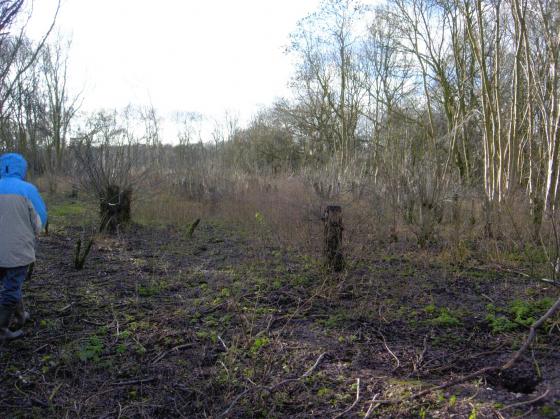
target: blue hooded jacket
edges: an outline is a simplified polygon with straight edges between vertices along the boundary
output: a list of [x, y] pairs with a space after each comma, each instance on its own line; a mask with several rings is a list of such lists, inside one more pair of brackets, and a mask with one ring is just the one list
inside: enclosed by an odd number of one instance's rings
[[14, 153], [10, 153], [0, 156], [0, 267], [6, 268], [24, 266], [35, 261], [35, 237], [46, 224], [47, 220], [47, 210], [44, 202], [35, 186], [25, 181], [27, 169], [27, 163], [21, 155]]

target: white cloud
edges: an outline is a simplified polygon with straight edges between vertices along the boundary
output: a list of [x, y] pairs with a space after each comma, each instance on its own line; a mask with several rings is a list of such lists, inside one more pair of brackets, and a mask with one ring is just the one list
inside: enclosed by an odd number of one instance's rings
[[[319, 0], [162, 0], [158, 1], [138, 0], [64, 0], [57, 24], [63, 34], [72, 34], [73, 41], [71, 53], [70, 81], [76, 89], [86, 86], [84, 106], [91, 109], [101, 107], [120, 107], [130, 103], [151, 103], [162, 113], [179, 110], [196, 111], [216, 116], [230, 110], [238, 111], [242, 120], [246, 119], [262, 104], [268, 104], [277, 96], [287, 94], [287, 85], [291, 72], [290, 61], [283, 52], [283, 48], [288, 42], [288, 35], [295, 27], [297, 20], [316, 8]], [[37, 37], [47, 26], [56, 4], [56, 0], [36, 1], [30, 33]]]

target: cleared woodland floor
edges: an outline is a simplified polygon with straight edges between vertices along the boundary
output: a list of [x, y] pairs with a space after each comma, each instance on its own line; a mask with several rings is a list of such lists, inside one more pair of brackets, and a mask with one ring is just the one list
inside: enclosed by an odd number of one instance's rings
[[[352, 263], [347, 272], [335, 276], [324, 271], [318, 259], [275, 245], [273, 241], [254, 238], [237, 228], [203, 221], [191, 239], [183, 228], [134, 226], [117, 237], [98, 239], [83, 271], [74, 270], [72, 261], [78, 227], [60, 227], [41, 240], [38, 262], [32, 280], [25, 284], [25, 299], [33, 320], [25, 326], [27, 338], [0, 347], [0, 411], [3, 417], [337, 417], [364, 417], [369, 410], [369, 417], [560, 417], [560, 330], [557, 317], [540, 333], [536, 343], [513, 370], [502, 376], [487, 376], [414, 400], [406, 400], [412, 393], [506, 360], [524, 338], [528, 328], [518, 325], [544, 311], [548, 300], [558, 296], [558, 288], [517, 274], [480, 267], [447, 266], [431, 262], [428, 256], [394, 248], [376, 252]], [[399, 400], [403, 402], [376, 404], [376, 400]], [[546, 393], [538, 402], [530, 402]]]

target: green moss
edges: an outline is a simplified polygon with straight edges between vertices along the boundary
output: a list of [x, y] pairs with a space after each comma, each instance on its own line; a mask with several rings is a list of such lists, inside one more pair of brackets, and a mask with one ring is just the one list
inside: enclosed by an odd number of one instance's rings
[[544, 298], [540, 300], [532, 301], [514, 300], [507, 308], [498, 308], [491, 304], [486, 306], [488, 313], [485, 320], [491, 325], [493, 333], [500, 333], [513, 331], [521, 327], [529, 327], [543, 314], [551, 307], [554, 301], [550, 298]]
[[486, 317], [486, 321], [489, 323], [493, 333], [502, 333], [512, 331], [518, 328], [519, 325], [509, 320], [507, 317], [490, 313]]
[[535, 322], [535, 318], [531, 315], [533, 311], [531, 305], [523, 301], [517, 300], [512, 303], [509, 311], [514, 317], [514, 321], [520, 325], [529, 326]]
[[448, 327], [452, 327], [461, 325], [461, 321], [457, 318], [453, 316], [449, 310], [445, 308], [441, 308], [439, 316], [431, 320], [431, 324], [437, 326]]
[[334, 314], [331, 314], [327, 319], [323, 320], [319, 320], [318, 323], [328, 328], [333, 328], [341, 326], [347, 319], [346, 315], [342, 313], [338, 313]]
[[554, 417], [555, 413], [555, 409], [552, 407], [548, 405], [544, 405], [539, 409], [541, 414], [546, 417]]
[[425, 312], [429, 314], [434, 314], [436, 312], [437, 308], [434, 304], [428, 304], [424, 309]]
[[92, 335], [80, 348], [77, 354], [80, 360], [85, 362], [90, 361], [98, 362], [101, 354], [103, 350], [103, 342], [100, 337], [96, 335]]
[[[432, 317], [432, 318], [428, 320], [428, 323], [434, 326], [447, 327], [451, 327], [460, 326], [461, 322], [458, 317], [458, 314], [453, 312], [449, 309], [445, 307], [437, 308], [434, 304], [430, 304], [424, 308], [424, 311]], [[434, 316], [437, 314], [436, 318]]]
[[149, 297], [157, 295], [162, 291], [164, 287], [163, 287], [161, 283], [151, 283], [153, 284], [145, 285], [140, 285], [138, 289], [138, 292], [139, 296], [144, 297]]
[[303, 274], [296, 274], [298, 275], [293, 275], [290, 282], [295, 286], [308, 286], [312, 284], [312, 278], [307, 275]]
[[327, 398], [331, 395], [332, 391], [324, 386], [317, 391], [317, 396], [321, 397], [322, 398]]
[[252, 345], [251, 348], [251, 352], [253, 353], [257, 353], [258, 351], [269, 343], [269, 339], [266, 337], [259, 337], [254, 340]]

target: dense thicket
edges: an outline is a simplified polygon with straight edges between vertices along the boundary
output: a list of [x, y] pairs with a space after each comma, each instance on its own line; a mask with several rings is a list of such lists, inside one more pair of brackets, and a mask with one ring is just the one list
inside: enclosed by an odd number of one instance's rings
[[481, 190], [489, 204], [499, 203], [521, 189], [530, 201], [537, 220], [557, 205], [559, 176], [558, 151], [560, 113], [559, 88], [559, 2], [544, 0], [395, 0], [373, 9], [368, 9], [355, 0], [324, 1], [320, 10], [302, 21], [293, 36], [292, 51], [299, 60], [293, 86], [297, 95], [293, 102], [281, 104], [277, 108], [307, 157], [316, 156], [319, 161], [326, 155], [335, 158], [340, 172], [359, 164], [375, 183], [381, 180], [402, 200], [413, 191], [424, 204], [435, 207], [442, 195], [467, 185]]
[[510, 198], [524, 198], [529, 205], [536, 233], [544, 217], [558, 206], [560, 102], [559, 94], [560, 7], [557, 1], [539, 0], [395, 0], [370, 8], [356, 0], [325, 0], [317, 12], [300, 21], [292, 36], [289, 51], [297, 62], [292, 83], [294, 99], [280, 101], [257, 116], [248, 128], [236, 130], [220, 148], [229, 165], [256, 173], [286, 171], [320, 171], [319, 179], [312, 180], [317, 190], [361, 192], [374, 189], [402, 209], [406, 218], [421, 224], [432, 224], [440, 219], [443, 202], [474, 191], [488, 212]]
[[292, 36], [291, 52], [298, 59], [293, 83], [295, 100], [277, 104], [265, 125], [276, 133], [249, 142], [255, 129], [262, 129], [262, 118], [255, 121], [252, 127], [237, 134], [257, 151], [253, 156], [258, 161], [277, 161], [276, 166], [332, 165], [337, 183], [362, 182], [376, 185], [405, 207], [411, 216], [419, 211], [414, 206], [421, 206], [435, 217], [443, 199], [466, 190], [479, 191], [489, 209], [521, 191], [530, 204], [537, 229], [544, 216], [558, 205], [560, 102], [559, 95], [560, 7], [558, 1], [540, 0], [395, 0], [371, 9], [354, 0], [331, 0], [323, 2], [318, 11], [302, 20]]
[[[408, 218], [438, 221], [443, 201], [474, 190], [489, 210], [512, 197], [523, 197], [529, 205], [537, 232], [542, 221], [558, 204], [560, 173], [559, 155], [560, 103], [559, 93], [560, 7], [556, 0], [395, 0], [368, 7], [357, 0], [324, 0], [317, 11], [301, 20], [292, 35], [288, 52], [295, 60], [291, 99], [281, 100], [258, 114], [248, 126], [242, 128], [230, 117], [213, 132], [213, 143], [199, 143], [196, 127], [199, 119], [196, 114], [183, 115], [183, 127], [173, 148], [161, 147], [160, 121], [154, 109], [137, 109], [133, 118], [130, 109], [105, 120], [100, 113], [74, 126], [76, 145], [107, 146], [111, 141], [147, 144], [141, 163], [131, 162], [145, 170], [145, 160], [152, 160], [154, 171], [161, 175], [170, 174], [194, 196], [229, 188], [238, 173], [265, 175], [303, 173], [321, 193], [350, 191], [358, 196], [370, 189], [387, 196]], [[78, 106], [66, 86], [66, 49], [61, 42], [42, 48], [3, 29], [0, 40], [2, 88], [0, 112], [0, 149], [16, 149], [28, 155], [37, 170], [61, 171], [61, 162], [74, 160], [72, 153], [64, 160], [70, 124]], [[1, 13], [8, 13], [21, 2], [4, 1]], [[105, 133], [102, 141], [96, 142], [100, 132]], [[221, 178], [211, 186], [211, 179]]]

